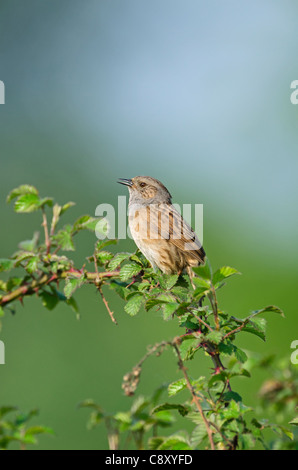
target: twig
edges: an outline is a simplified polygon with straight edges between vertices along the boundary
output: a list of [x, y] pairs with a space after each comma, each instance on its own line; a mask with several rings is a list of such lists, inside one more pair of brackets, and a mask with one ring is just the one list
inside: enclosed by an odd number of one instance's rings
[[[213, 310], [215, 323], [216, 330], [219, 330], [220, 328], [218, 313], [218, 304], [215, 289], [213, 285], [211, 285], [212, 296], [209, 297], [211, 305]], [[213, 295], [213, 299], [212, 297]]]
[[209, 325], [203, 320], [198, 316], [194, 314], [193, 313], [194, 318], [195, 318], [208, 329], [211, 331], [213, 331], [212, 327]]
[[[56, 274], [49, 273], [43, 275], [39, 280], [33, 280], [29, 283], [26, 283], [6, 294], [0, 298], [0, 306], [5, 306], [17, 299], [32, 295], [38, 291], [42, 287], [46, 285], [50, 284], [55, 281], [62, 280], [71, 277], [79, 277], [83, 276], [81, 270], [72, 269]], [[119, 277], [119, 271], [113, 271], [109, 272], [102, 272], [98, 273], [94, 272], [86, 272], [85, 275], [86, 279], [94, 283], [98, 279], [103, 280], [106, 278], [115, 277]]]
[[45, 239], [46, 249], [46, 254], [49, 254], [51, 246], [51, 242], [49, 236], [47, 220], [45, 209], [44, 208], [42, 209], [43, 219], [42, 225], [44, 228]]
[[118, 324], [115, 318], [113, 313], [110, 309], [107, 301], [104, 295], [100, 286], [98, 286], [98, 290], [100, 293], [103, 301], [108, 312], [113, 323]]
[[175, 338], [172, 342], [172, 345], [175, 350], [178, 357], [178, 363], [179, 367], [183, 374], [186, 381], [187, 387], [189, 390], [193, 398], [193, 402], [194, 402], [203, 421], [207, 432], [210, 444], [212, 450], [215, 450], [215, 447], [213, 439], [213, 433], [209, 425], [209, 423], [205, 416], [198, 397], [196, 394], [188, 376], [187, 371], [184, 365], [179, 349], [177, 345], [177, 341]]
[[231, 331], [226, 334], [223, 338], [223, 340], [236, 333], [242, 330], [247, 324], [246, 322], [243, 322], [243, 324]]

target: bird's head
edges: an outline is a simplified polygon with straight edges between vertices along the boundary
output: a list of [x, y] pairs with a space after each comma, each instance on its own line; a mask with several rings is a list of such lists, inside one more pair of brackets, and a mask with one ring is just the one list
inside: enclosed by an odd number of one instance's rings
[[164, 185], [159, 181], [151, 177], [147, 176], [137, 176], [131, 179], [119, 179], [118, 183], [128, 186], [130, 195], [130, 202], [136, 203], [151, 204], [167, 204], [171, 203], [172, 196]]

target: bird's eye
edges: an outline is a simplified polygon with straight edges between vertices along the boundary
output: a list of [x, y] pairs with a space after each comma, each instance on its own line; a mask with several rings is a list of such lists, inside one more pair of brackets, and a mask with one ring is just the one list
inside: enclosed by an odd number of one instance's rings
[[142, 182], [141, 184], [140, 182], [140, 187], [145, 187], [146, 185], [146, 183]]

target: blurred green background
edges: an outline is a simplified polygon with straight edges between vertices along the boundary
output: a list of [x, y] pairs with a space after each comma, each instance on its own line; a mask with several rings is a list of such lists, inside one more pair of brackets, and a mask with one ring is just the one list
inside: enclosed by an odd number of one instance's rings
[[[86, 213], [94, 215], [96, 206], [102, 202], [116, 204], [118, 195], [126, 195], [126, 188], [116, 184], [117, 178], [149, 175], [160, 179], [170, 190], [176, 203], [204, 203], [204, 245], [213, 268], [229, 264], [244, 274], [232, 280], [220, 294], [220, 306], [234, 316], [243, 316], [253, 310], [273, 303], [284, 310], [286, 317], [268, 316], [268, 339], [266, 343], [253, 336], [243, 334], [238, 346], [264, 354], [291, 357], [290, 343], [297, 338], [297, 234], [298, 108], [290, 103], [290, 83], [298, 77], [297, 57], [298, 41], [297, 21], [298, 5], [294, 0], [240, 2], [159, 0], [91, 0], [84, 2], [77, 0], [0, 0], [0, 78], [6, 86], [6, 104], [0, 107], [0, 149], [1, 166], [0, 207], [0, 258], [11, 256], [20, 240], [28, 239], [41, 224], [37, 215], [17, 215], [4, 201], [9, 190], [23, 183], [36, 185], [43, 196], [53, 196], [60, 204], [71, 200], [78, 203], [67, 216], [69, 220]], [[25, 309], [19, 305], [15, 316], [6, 314], [0, 336], [6, 347], [6, 365], [0, 366], [0, 405], [16, 404], [24, 411], [37, 407], [41, 410], [37, 421], [56, 430], [56, 437], [42, 437], [39, 449], [107, 449], [106, 436], [103, 427], [91, 432], [86, 430], [87, 410], [77, 410], [77, 403], [91, 397], [109, 411], [126, 410], [131, 404], [131, 398], [124, 397], [121, 388], [122, 377], [144, 355], [147, 345], [180, 334], [176, 321], [164, 322], [158, 312], [143, 312], [133, 319], [126, 315], [121, 301], [108, 291], [107, 296], [120, 326], [112, 324], [99, 297], [92, 288], [85, 287], [76, 297], [81, 309], [80, 321], [63, 305], [51, 312], [45, 310], [37, 299], [25, 299]], [[150, 358], [145, 365], [139, 391], [149, 396], [161, 382], [174, 381], [180, 376], [175, 359], [170, 351], [159, 358]], [[235, 389], [243, 395], [245, 403], [254, 406], [257, 391], [264, 377], [256, 372], [251, 379], [235, 379]], [[77, 250], [74, 257], [79, 267], [91, 253], [95, 239], [91, 233], [77, 238]], [[201, 353], [188, 365], [193, 375], [208, 375], [210, 364]], [[134, 242], [121, 240], [117, 250], [135, 251]]]

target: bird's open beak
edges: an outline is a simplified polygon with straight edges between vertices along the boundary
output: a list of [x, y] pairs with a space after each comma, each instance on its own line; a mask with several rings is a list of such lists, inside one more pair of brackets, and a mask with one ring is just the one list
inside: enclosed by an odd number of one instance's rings
[[131, 179], [127, 179], [119, 178], [118, 183], [131, 187], [133, 184], [132, 180]]

